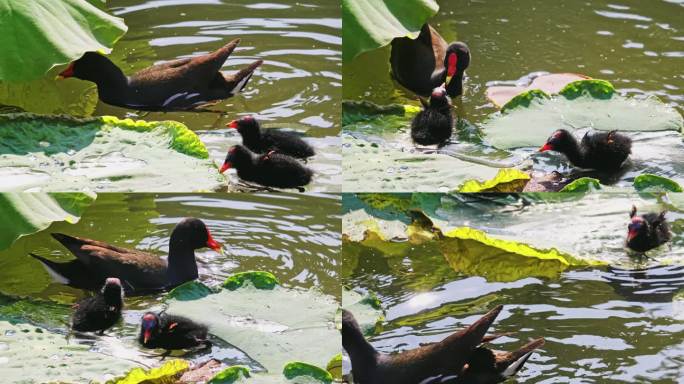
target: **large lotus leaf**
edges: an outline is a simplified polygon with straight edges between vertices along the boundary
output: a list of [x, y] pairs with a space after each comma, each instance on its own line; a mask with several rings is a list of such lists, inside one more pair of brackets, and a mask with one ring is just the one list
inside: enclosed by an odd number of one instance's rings
[[314, 290], [290, 289], [278, 286], [268, 290], [258, 289], [249, 284], [234, 290], [223, 289], [218, 293], [210, 295], [198, 300], [189, 301], [167, 300], [169, 313], [182, 314], [209, 326], [211, 333], [238, 347], [268, 370], [269, 374], [259, 374], [260, 377], [275, 375], [282, 381], [282, 372], [284, 367], [294, 360], [324, 367], [333, 356], [339, 353], [341, 342], [340, 335], [334, 325], [334, 317], [339, 304], [331, 297]]
[[92, 381], [102, 382], [108, 377], [117, 376], [137, 366], [135, 362], [127, 359], [114, 357], [101, 353], [89, 352], [90, 346], [73, 342], [68, 342], [64, 334], [52, 333], [46, 329], [27, 324], [21, 324], [13, 325], [6, 321], [0, 321], [0, 368], [3, 383], [44, 383], [48, 382], [81, 383], [88, 383]]
[[0, 238], [0, 250], [9, 248], [14, 241], [24, 235], [40, 231], [48, 227], [53, 221], [65, 221], [71, 223], [77, 222], [82, 214], [95, 198], [93, 194], [79, 193], [57, 193], [53, 194], [41, 193], [2, 193], [0, 197]]
[[559, 276], [560, 272], [573, 265], [587, 265], [587, 263], [578, 260], [567, 254], [554, 249], [537, 249], [522, 243], [492, 238], [482, 231], [466, 227], [460, 227], [444, 233], [445, 237], [439, 244], [448, 262], [456, 271], [471, 275], [482, 276], [490, 280], [501, 281], [514, 281], [526, 276], [534, 276], [554, 278]]
[[388, 0], [342, 0], [343, 30], [343, 60], [347, 62], [363, 52], [381, 47], [390, 43], [393, 38], [407, 36], [416, 39], [422, 25], [439, 10], [439, 6], [435, 0], [404, 0], [400, 1]]
[[28, 1], [0, 0], [0, 46], [2, 50], [0, 57], [0, 81], [24, 81], [33, 80], [41, 77], [54, 66], [67, 63], [78, 58], [88, 51], [97, 51], [110, 52], [113, 44], [126, 32], [127, 28], [122, 19], [111, 16], [86, 0], [34, 0]]
[[78, 116], [91, 116], [95, 109], [98, 101], [97, 87], [90, 82], [70, 81], [58, 81], [48, 78], [40, 78], [26, 82], [0, 82], [0, 105], [17, 107], [22, 111], [28, 111], [41, 114], [66, 114]]
[[80, 191], [84, 190], [105, 191], [188, 191], [217, 189], [226, 179], [217, 172], [215, 164], [209, 159], [206, 149], [197, 136], [183, 124], [171, 121], [158, 122], [134, 121], [130, 119], [121, 120], [110, 116], [81, 119], [59, 116], [45, 116], [29, 114], [0, 115], [0, 175], [5, 181], [0, 188], [7, 191]]
[[513, 168], [509, 168], [507, 169], [501, 169], [493, 179], [482, 182], [475, 180], [469, 180], [465, 182], [458, 188], [458, 192], [465, 193], [490, 192], [521, 192], [531, 178], [528, 174]]
[[670, 179], [661, 176], [650, 174], [641, 174], [634, 179], [634, 185], [635, 189], [641, 192], [661, 192], [665, 191], [674, 192], [683, 192], [682, 187], [676, 182]]
[[462, 180], [473, 179], [489, 179], [495, 177], [498, 169], [481, 164], [462, 160], [448, 155], [437, 153], [423, 153], [408, 151], [401, 148], [387, 147], [343, 133], [343, 150], [344, 154], [343, 169], [343, 191], [350, 192], [385, 191], [404, 192], [424, 191], [429, 192], [454, 190]]
[[672, 107], [663, 103], [655, 97], [639, 99], [618, 95], [610, 83], [600, 80], [583, 80], [568, 84], [557, 96], [546, 97], [534, 97], [531, 101], [526, 98], [517, 99], [518, 105], [508, 104], [504, 106], [505, 111], [495, 114], [482, 125], [489, 143], [498, 148], [504, 149], [541, 146], [554, 130], [563, 128], [571, 131], [584, 128], [591, 128], [596, 130], [647, 131], [682, 130], [684, 123], [682, 116]]

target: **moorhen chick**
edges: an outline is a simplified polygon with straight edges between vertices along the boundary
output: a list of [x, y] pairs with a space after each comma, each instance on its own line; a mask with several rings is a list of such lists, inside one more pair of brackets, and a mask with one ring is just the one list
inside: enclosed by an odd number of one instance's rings
[[435, 87], [445, 86], [447, 93], [451, 98], [463, 94], [463, 73], [468, 68], [470, 60], [470, 52], [468, 47], [465, 43], [459, 42], [448, 44], [436, 30], [426, 23], [421, 29], [419, 36], [415, 40], [407, 37], [393, 39], [390, 60], [393, 77], [404, 87], [421, 96], [427, 97]]
[[100, 100], [111, 105], [139, 110], [156, 111], [186, 110], [196, 108], [206, 104], [231, 97], [243, 89], [253, 74], [254, 70], [262, 64], [262, 60], [257, 60], [233, 75], [221, 74], [220, 69], [239, 43], [241, 39], [235, 39], [221, 48], [211, 53], [190, 58], [184, 58], [152, 66], [142, 70], [131, 76], [126, 76], [123, 71], [105, 56], [95, 52], [86, 52], [82, 57], [71, 63], [59, 76], [65, 78], [72, 77], [93, 82], [97, 85]]
[[137, 294], [174, 287], [197, 278], [198, 274], [194, 250], [207, 247], [217, 251], [221, 251], [221, 245], [214, 240], [205, 224], [197, 218], [186, 218], [177, 224], [170, 236], [168, 262], [158, 256], [137, 250], [132, 250], [85, 238], [74, 237], [54, 232], [52, 236], [76, 256], [75, 260], [63, 263], [55, 262], [31, 253], [30, 255], [40, 261], [52, 277], [58, 282], [83, 289], [96, 289], [109, 277], [115, 277], [121, 280], [127, 292]]
[[302, 192], [304, 191], [303, 186], [309, 184], [313, 175], [313, 171], [301, 164], [292, 157], [276, 153], [272, 151], [266, 154], [256, 156], [250, 151], [242, 145], [237, 145], [230, 148], [220, 171], [222, 173], [231, 168], [236, 168], [238, 177], [242, 180], [259, 184], [263, 186], [281, 188], [295, 188]]
[[119, 279], [111, 277], [106, 279], [105, 283], [100, 292], [94, 296], [82, 299], [73, 306], [75, 310], [72, 317], [72, 329], [81, 332], [98, 332], [102, 334], [116, 323], [121, 317], [124, 293]]
[[453, 130], [454, 120], [451, 109], [451, 102], [444, 88], [438, 87], [433, 90], [428, 102], [424, 104], [424, 108], [413, 118], [411, 125], [411, 137], [415, 143], [422, 145], [444, 144], [451, 137]]
[[[493, 339], [484, 335], [504, 307], [498, 306], [467, 328], [449, 336], [442, 341], [392, 355], [379, 353], [364, 337], [354, 317], [349, 311], [343, 310], [342, 333], [342, 343], [351, 360], [354, 382], [360, 384], [390, 383], [397, 384], [438, 383], [446, 382], [493, 383], [505, 380], [507, 375], [511, 375], [518, 371], [533, 351], [544, 343], [543, 338], [533, 341], [515, 352], [494, 352], [480, 345]], [[491, 379], [488, 381], [475, 381], [481, 379]], [[473, 381], [458, 381], [468, 379]]]
[[204, 325], [195, 322], [187, 318], [181, 316], [169, 315], [164, 312], [157, 314], [152, 312], [148, 312], [143, 315], [141, 323], [141, 327], [138, 340], [144, 347], [152, 349], [159, 348], [173, 350], [196, 347], [201, 345], [205, 348], [211, 347], [211, 343], [208, 339], [208, 328]]
[[636, 206], [632, 206], [630, 214], [631, 221], [628, 225], [628, 232], [626, 244], [628, 248], [638, 252], [645, 252], [661, 245], [671, 240], [671, 234], [668, 223], [665, 218], [666, 211], [659, 213], [647, 213], [637, 217], [637, 210]]
[[243, 145], [253, 152], [260, 154], [266, 153], [273, 151], [281, 154], [303, 159], [314, 156], [315, 152], [311, 146], [299, 137], [296, 133], [281, 131], [270, 129], [262, 131], [259, 123], [253, 116], [246, 116], [231, 122], [226, 126], [237, 130], [242, 137]]
[[539, 150], [539, 152], [550, 151], [548, 150], [559, 152], [565, 155], [570, 162], [577, 167], [602, 171], [614, 171], [619, 169], [631, 153], [631, 146], [632, 142], [630, 138], [615, 131], [586, 133], [579, 144], [577, 140], [568, 130], [561, 129], [554, 132], [543, 146]]

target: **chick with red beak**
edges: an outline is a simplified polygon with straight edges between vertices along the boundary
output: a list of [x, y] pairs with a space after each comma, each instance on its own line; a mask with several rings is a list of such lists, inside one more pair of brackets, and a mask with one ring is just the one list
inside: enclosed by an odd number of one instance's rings
[[637, 215], [637, 209], [634, 205], [630, 213], [630, 222], [628, 225], [628, 231], [626, 243], [627, 247], [638, 252], [645, 252], [661, 245], [671, 240], [671, 235], [668, 223], [665, 218], [666, 212], [656, 213], [647, 213], [641, 216]]

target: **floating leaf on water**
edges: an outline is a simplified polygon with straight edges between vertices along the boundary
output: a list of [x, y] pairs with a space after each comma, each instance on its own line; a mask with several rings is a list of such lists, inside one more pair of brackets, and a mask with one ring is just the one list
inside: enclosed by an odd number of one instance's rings
[[342, 0], [343, 36], [343, 60], [347, 62], [363, 52], [371, 50], [387, 45], [396, 37], [417, 37], [423, 24], [439, 10], [439, 6], [435, 0], [409, 0], [395, 1], [385, 0], [379, 1], [351, 0]]
[[539, 99], [541, 100], [551, 98], [548, 94], [541, 90], [533, 89], [522, 92], [514, 97], [509, 101], [501, 108], [501, 112], [504, 113], [519, 107], [524, 108], [529, 107], [531, 103], [535, 100]]
[[24, 191], [29, 190], [52, 191], [92, 190], [97, 191], [177, 191], [214, 190], [225, 184], [225, 178], [217, 172], [215, 164], [208, 157], [208, 152], [196, 134], [180, 123], [172, 121], [156, 122], [121, 120], [110, 116], [80, 119], [63, 116], [49, 116], [29, 114], [0, 115], [0, 176], [8, 182], [2, 184], [2, 189], [10, 191]]
[[1, 193], [0, 198], [0, 239], [0, 250], [8, 248], [17, 239], [22, 236], [40, 231], [48, 227], [53, 221], [65, 221], [69, 223], [77, 223], [84, 211], [95, 199], [95, 194], [79, 193], [54, 193], [50, 194], [44, 193]]
[[178, 286], [172, 289], [167, 295], [167, 299], [188, 300], [194, 300], [199, 299], [211, 294], [216, 293], [210, 288], [201, 282], [195, 281], [189, 281]]
[[589, 177], [581, 177], [571, 182], [562, 188], [559, 192], [578, 192], [583, 193], [587, 192], [601, 189], [601, 185], [598, 179], [593, 178]]
[[342, 352], [333, 357], [327, 365], [326, 369], [332, 376], [334, 380], [342, 381]]
[[642, 99], [621, 96], [615, 93], [613, 86], [608, 81], [591, 79], [571, 82], [559, 94], [548, 99], [533, 98], [527, 107], [520, 105], [503, 113], [496, 113], [481, 125], [488, 142], [496, 148], [505, 149], [524, 147], [537, 147], [546, 141], [549, 135], [557, 129], [566, 129], [572, 131], [584, 128], [608, 131], [617, 129], [621, 131], [663, 131], [668, 130], [681, 131], [684, 126], [684, 119], [674, 108], [653, 97]]
[[333, 379], [332, 375], [328, 371], [311, 364], [303, 362], [288, 362], [283, 369], [283, 375], [290, 380], [300, 377], [309, 377], [321, 383], [327, 384], [332, 383]]
[[128, 30], [123, 19], [111, 16], [88, 1], [82, 0], [34, 0], [30, 1], [0, 1], [0, 45], [3, 49], [3, 53], [0, 57], [0, 80], [13, 81], [25, 81], [40, 78], [54, 66], [70, 62], [80, 57], [87, 51], [101, 51], [109, 53], [113, 44]]
[[488, 87], [486, 91], [486, 95], [489, 100], [493, 102], [495, 106], [500, 107], [507, 103], [516, 96], [530, 90], [538, 90], [542, 91], [546, 94], [556, 94], [562, 90], [567, 84], [578, 80], [589, 79], [589, 77], [584, 75], [571, 73], [558, 73], [556, 74], [545, 74], [535, 77], [527, 86], [517, 86], [499, 85]]
[[250, 377], [250, 372], [249, 368], [242, 366], [232, 366], [225, 369], [220, 372], [207, 382], [207, 384], [232, 384], [238, 382], [243, 379]]
[[507, 169], [501, 169], [494, 178], [483, 182], [476, 180], [469, 180], [464, 183], [458, 188], [458, 192], [463, 193], [492, 192], [521, 192], [531, 178], [528, 174], [514, 168], [509, 168]]
[[634, 185], [635, 189], [641, 192], [683, 192], [682, 187], [676, 182], [668, 178], [652, 174], [641, 174], [634, 179]]
[[352, 290], [343, 289], [342, 296], [342, 307], [352, 313], [356, 319], [363, 333], [368, 336], [380, 333], [382, 331], [382, 327], [385, 317], [379, 299], [372, 292], [365, 295]]
[[184, 360], [173, 360], [165, 363], [162, 366], [148, 370], [140, 368], [134, 368], [124, 377], [120, 379], [110, 380], [105, 384], [138, 384], [142, 383], [151, 384], [174, 384], [180, 376], [190, 368], [189, 363]]

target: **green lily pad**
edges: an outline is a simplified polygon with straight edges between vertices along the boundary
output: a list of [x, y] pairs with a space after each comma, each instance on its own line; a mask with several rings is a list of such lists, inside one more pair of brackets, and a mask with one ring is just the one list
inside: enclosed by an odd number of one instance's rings
[[684, 119], [674, 108], [653, 97], [642, 100], [618, 95], [608, 81], [590, 79], [572, 82], [565, 87], [560, 93], [547, 99], [536, 97], [531, 98], [528, 105], [520, 105], [495, 114], [482, 124], [482, 128], [487, 136], [487, 141], [495, 147], [502, 149], [540, 146], [554, 130], [561, 129], [574, 130], [590, 127], [595, 130], [648, 131], [661, 131], [668, 130], [681, 131], [684, 126]]
[[232, 366], [225, 369], [220, 372], [207, 382], [207, 384], [232, 384], [244, 379], [250, 377], [250, 372], [249, 368], [242, 366]]
[[342, 0], [343, 36], [343, 61], [349, 61], [363, 52], [378, 48], [387, 45], [396, 37], [417, 37], [423, 24], [439, 10], [439, 6], [435, 0], [404, 0], [400, 1], [384, 0]]
[[509, 168], [507, 169], [501, 169], [494, 178], [483, 182], [475, 180], [469, 180], [467, 181], [459, 187], [458, 192], [465, 193], [488, 192], [521, 192], [531, 178], [528, 174], [514, 168]]
[[152, 384], [174, 384], [183, 373], [189, 369], [189, 363], [184, 360], [173, 360], [165, 363], [162, 366], [148, 370], [145, 370], [141, 368], [133, 368], [124, 378], [107, 381], [107, 384], [137, 384], [141, 383]]
[[196, 281], [189, 281], [178, 286], [172, 289], [167, 295], [167, 299], [174, 299], [183, 301], [186, 300], [195, 300], [200, 299], [216, 292], [204, 284], [200, 282]]
[[460, 227], [444, 233], [445, 238], [440, 242], [440, 247], [446, 259], [453, 269], [464, 274], [482, 276], [488, 279], [505, 282], [518, 280], [523, 277], [532, 276], [555, 278], [569, 266], [590, 265], [556, 249], [538, 249], [528, 245], [507, 240], [497, 239], [489, 236], [484, 232], [476, 229], [465, 227]]
[[76, 223], [84, 211], [95, 199], [95, 194], [77, 193], [68, 194], [60, 193], [47, 194], [43, 193], [2, 193], [0, 197], [0, 238], [0, 250], [9, 248], [13, 242], [21, 236], [38, 232], [48, 227], [53, 221], [64, 221], [70, 223]]
[[3, 49], [3, 53], [0, 57], [0, 80], [13, 82], [33, 80], [41, 77], [54, 66], [70, 62], [80, 57], [87, 51], [101, 51], [109, 53], [113, 44], [128, 30], [122, 19], [111, 16], [86, 0], [40, 0], [24, 1], [2, 0], [0, 4], [0, 45]]
[[544, 95], [557, 94], [568, 84], [574, 81], [590, 78], [588, 76], [574, 73], [552, 73], [550, 74], [544, 74], [536, 77], [530, 81], [528, 77], [520, 80], [527, 80], [528, 85], [524, 86], [502, 85], [495, 85], [487, 88], [486, 93], [487, 98], [497, 107], [503, 106], [517, 96], [531, 90], [536, 90], [543, 91]]
[[598, 179], [587, 177], [581, 177], [581, 178], [574, 180], [562, 188], [559, 192], [586, 192], [601, 189], [601, 185]]
[[10, 191], [80, 191], [84, 190], [107, 191], [177, 191], [215, 190], [225, 183], [225, 178], [217, 172], [216, 166], [208, 157], [208, 152], [196, 134], [180, 123], [172, 121], [156, 122], [121, 120], [110, 116], [80, 119], [63, 116], [48, 116], [29, 114], [0, 115], [0, 174], [6, 181], [1, 188]]
[[363, 333], [368, 336], [380, 333], [382, 330], [382, 326], [385, 318], [380, 301], [375, 295], [371, 293], [364, 295], [352, 290], [343, 289], [342, 294], [342, 307], [347, 310], [351, 311], [354, 315]]
[[641, 174], [634, 179], [634, 185], [635, 189], [641, 192], [661, 192], [665, 191], [674, 192], [683, 192], [682, 187], [676, 182], [668, 178], [652, 174]]
[[539, 99], [549, 99], [550, 97], [547, 93], [541, 90], [536, 89], [533, 89], [522, 92], [514, 97], [504, 105], [501, 109], [502, 113], [520, 107], [525, 108], [530, 106], [533, 101]]
[[230, 290], [235, 290], [243, 286], [247, 283], [251, 283], [251, 285], [258, 289], [270, 290], [279, 285], [278, 279], [271, 273], [263, 271], [248, 271], [234, 274], [226, 279], [223, 284], [223, 287]]
[[254, 360], [259, 362], [270, 373], [257, 376], [281, 375], [282, 368], [291, 360], [306, 361], [318, 366], [325, 366], [329, 358], [339, 352], [341, 341], [340, 333], [334, 326], [334, 319], [338, 304], [334, 298], [314, 290], [290, 289], [278, 285], [269, 290], [260, 289], [248, 284], [234, 290], [223, 289], [217, 293], [193, 301], [167, 300], [168, 307], [167, 312], [171, 314], [181, 314], [208, 326], [212, 334], [228, 342], [243, 351]]
[[300, 377], [309, 377], [322, 383], [328, 384], [332, 383], [333, 379], [332, 375], [328, 371], [311, 364], [303, 362], [289, 362], [283, 369], [283, 375], [290, 380]]

